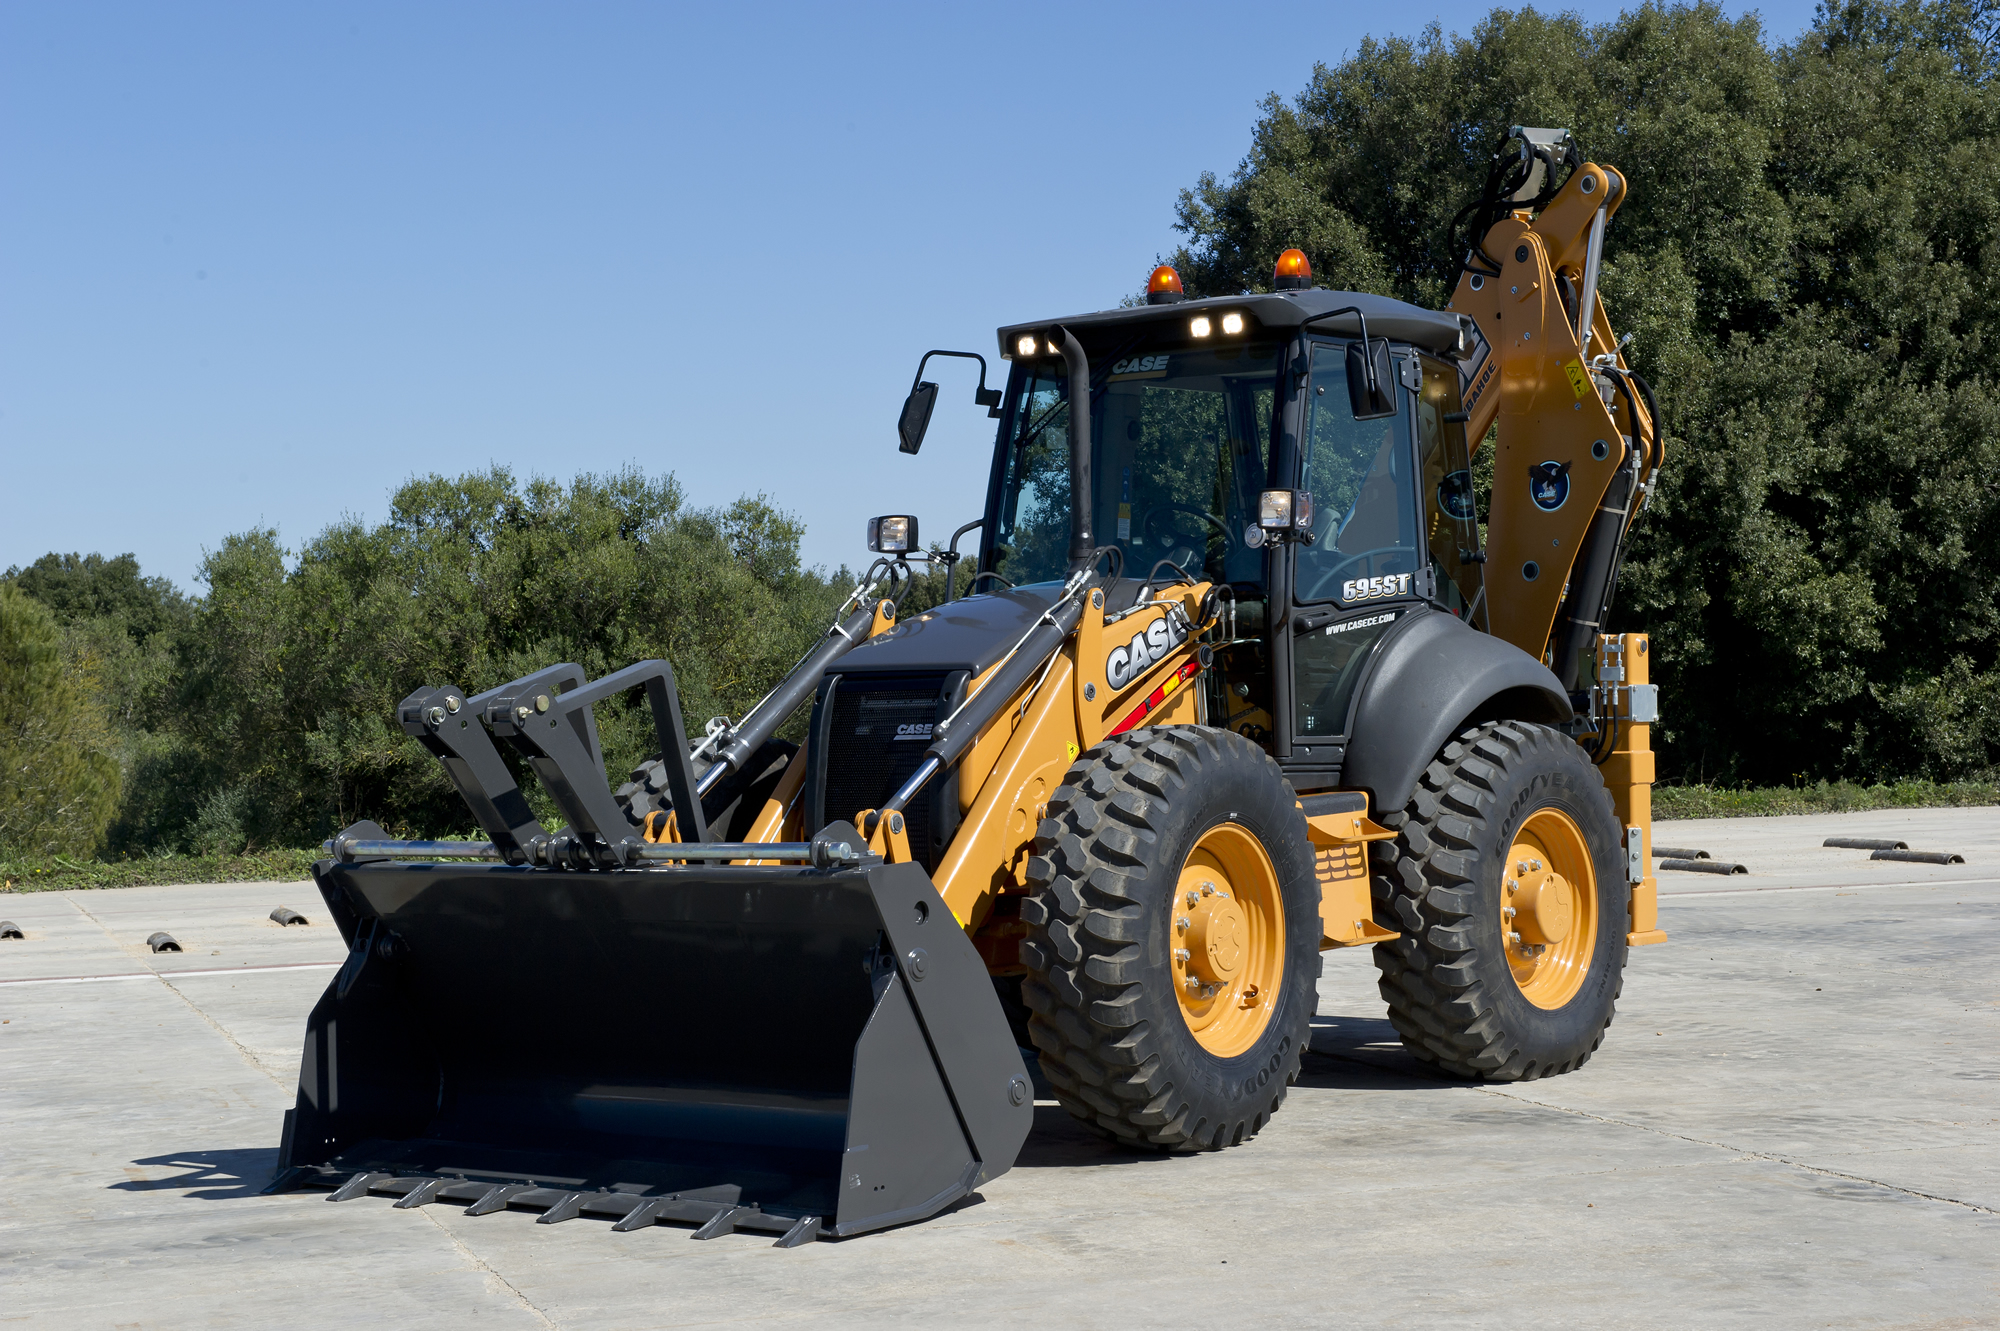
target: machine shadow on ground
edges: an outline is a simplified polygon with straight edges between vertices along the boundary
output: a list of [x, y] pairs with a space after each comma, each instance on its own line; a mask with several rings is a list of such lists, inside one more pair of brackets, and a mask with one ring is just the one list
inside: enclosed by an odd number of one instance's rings
[[133, 1160], [127, 1172], [167, 1168], [185, 1171], [175, 1176], [161, 1179], [130, 1178], [107, 1185], [107, 1190], [138, 1192], [182, 1190], [187, 1198], [205, 1200], [233, 1200], [257, 1197], [276, 1174], [278, 1153], [275, 1147], [251, 1149], [230, 1149], [176, 1152]]
[[1310, 1045], [1303, 1058], [1298, 1087], [1310, 1089], [1389, 1090], [1447, 1089], [1465, 1084], [1425, 1066], [1406, 1053], [1392, 1024], [1385, 1017], [1320, 1014], [1313, 1019]]

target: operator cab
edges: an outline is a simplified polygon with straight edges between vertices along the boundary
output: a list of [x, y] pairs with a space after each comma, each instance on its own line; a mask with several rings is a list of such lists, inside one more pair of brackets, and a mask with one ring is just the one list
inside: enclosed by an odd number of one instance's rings
[[[1207, 723], [1236, 731], [1268, 748], [1301, 791], [1336, 785], [1357, 685], [1376, 644], [1408, 615], [1443, 612], [1485, 628], [1477, 519], [1460, 400], [1462, 377], [1474, 369], [1461, 319], [1379, 296], [1312, 289], [1302, 254], [1280, 261], [1280, 292], [1153, 304], [1000, 329], [1001, 356], [1012, 364], [1003, 400], [973, 593], [1059, 583], [1067, 569], [1071, 518], [1067, 374], [1047, 332], [1060, 325], [1080, 340], [1090, 359], [1092, 532], [1123, 556], [1109, 609], [1130, 603], [1145, 587], [1187, 578], [1225, 587], [1222, 632], [1204, 696]], [[1272, 493], [1291, 492], [1290, 509], [1273, 522]]]

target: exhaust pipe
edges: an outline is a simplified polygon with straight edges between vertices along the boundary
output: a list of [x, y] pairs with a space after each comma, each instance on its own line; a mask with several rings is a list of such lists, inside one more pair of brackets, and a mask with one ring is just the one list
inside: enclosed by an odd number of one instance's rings
[[1068, 375], [1070, 463], [1072, 515], [1069, 554], [1072, 573], [1093, 563], [1097, 545], [1092, 527], [1093, 497], [1091, 458], [1090, 368], [1082, 345], [1067, 328], [1059, 326], [1050, 330], [1048, 338], [1060, 350]]

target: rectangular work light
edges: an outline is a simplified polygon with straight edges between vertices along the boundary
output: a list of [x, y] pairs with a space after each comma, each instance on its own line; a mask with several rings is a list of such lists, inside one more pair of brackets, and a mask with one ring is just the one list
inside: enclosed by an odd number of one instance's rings
[[912, 515], [888, 515], [869, 519], [867, 530], [867, 546], [870, 551], [879, 554], [906, 554], [917, 548], [918, 530], [917, 518]]
[[1271, 531], [1297, 530], [1301, 531], [1310, 529], [1313, 517], [1313, 501], [1309, 490], [1266, 490], [1260, 493], [1258, 526]]

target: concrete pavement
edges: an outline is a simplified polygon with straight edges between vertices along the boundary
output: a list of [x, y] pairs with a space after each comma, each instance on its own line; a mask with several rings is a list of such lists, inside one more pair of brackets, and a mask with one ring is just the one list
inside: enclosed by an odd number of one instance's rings
[[[53, 1327], [665, 1327], [727, 1322], [1169, 1325], [1956, 1327], [2000, 1324], [2000, 809], [1665, 823], [1655, 837], [1749, 864], [1748, 877], [1662, 873], [1664, 945], [1634, 951], [1617, 1020], [1597, 1058], [1572, 1076], [1508, 1087], [1466, 1086], [1430, 1078], [1395, 1045], [1364, 953], [1327, 955], [1313, 1055], [1283, 1111], [1253, 1144], [1194, 1158], [1140, 1158], [1107, 1147], [1046, 1106], [1019, 1166], [951, 1214], [901, 1231], [785, 1252], [746, 1234], [698, 1244], [668, 1226], [622, 1235], [597, 1220], [538, 1227], [525, 1212], [469, 1218], [453, 1204], [397, 1212], [384, 1197], [330, 1205], [322, 1192], [262, 1198], [295, 1082], [300, 1031], [343, 951], [311, 886], [254, 884], [0, 896], [0, 913], [28, 931], [0, 953], [0, 1326]], [[1825, 835], [1890, 836], [1966, 855], [1964, 866], [1888, 864], [1818, 846]], [[263, 917], [281, 903], [309, 915], [311, 927], [282, 929]], [[146, 952], [145, 935], [164, 927], [183, 943], [179, 955]]]

